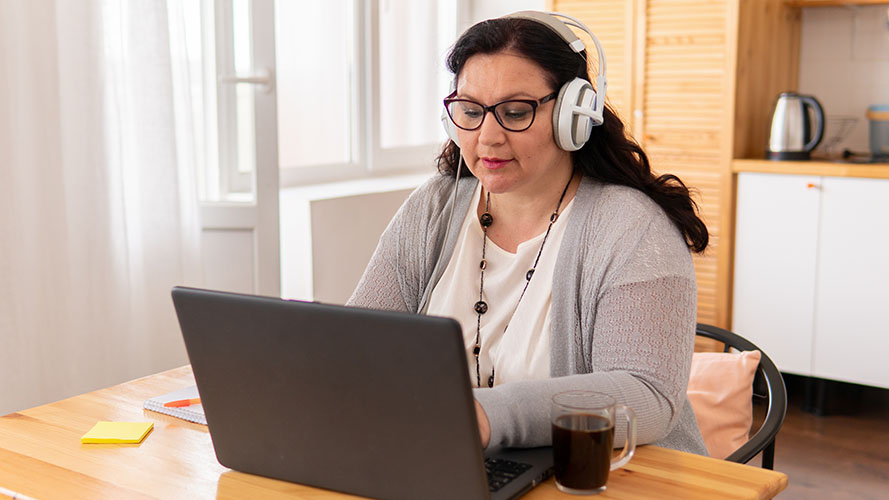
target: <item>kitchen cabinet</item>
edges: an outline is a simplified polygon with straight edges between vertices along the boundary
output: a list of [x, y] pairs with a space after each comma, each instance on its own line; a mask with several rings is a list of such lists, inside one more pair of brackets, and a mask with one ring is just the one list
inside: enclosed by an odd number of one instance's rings
[[885, 360], [889, 347], [889, 262], [886, 252], [889, 247], [889, 179], [875, 179], [757, 173], [738, 173], [737, 194], [733, 330], [749, 339], [768, 353], [782, 371], [816, 377], [889, 388], [889, 364]]
[[832, 178], [825, 177], [821, 191], [821, 208], [815, 310], [814, 347], [812, 369], [815, 376], [889, 388], [889, 363], [886, 356], [889, 351], [889, 249], [889, 180]]
[[814, 317], [816, 253], [818, 235], [820, 195], [817, 188], [821, 177], [742, 173], [738, 175], [734, 282], [732, 331], [747, 338], [764, 350], [782, 371], [807, 375], [811, 370], [812, 337]]

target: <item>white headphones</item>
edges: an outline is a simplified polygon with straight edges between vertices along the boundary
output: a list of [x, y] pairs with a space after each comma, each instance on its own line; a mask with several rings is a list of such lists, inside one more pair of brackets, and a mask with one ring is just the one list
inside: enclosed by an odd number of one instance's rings
[[[548, 27], [565, 41], [574, 52], [579, 53], [585, 50], [584, 44], [568, 26], [576, 27], [590, 35], [597, 49], [599, 64], [599, 71], [596, 81], [597, 93], [587, 79], [577, 77], [562, 86], [555, 101], [553, 116], [553, 133], [556, 144], [565, 151], [577, 151], [588, 141], [594, 126], [602, 125], [607, 84], [606, 79], [606, 59], [601, 45], [594, 33], [579, 20], [571, 16], [554, 12], [520, 11], [503, 17], [500, 19], [518, 18], [536, 21]], [[441, 120], [448, 137], [459, 146], [457, 129], [443, 108]], [[563, 21], [557, 18], [568, 19]]]

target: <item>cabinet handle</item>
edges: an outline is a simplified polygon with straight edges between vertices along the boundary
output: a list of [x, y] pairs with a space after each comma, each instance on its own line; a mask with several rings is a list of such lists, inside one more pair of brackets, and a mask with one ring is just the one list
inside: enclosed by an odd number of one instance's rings
[[812, 183], [810, 182], [809, 184], [808, 182], [806, 187], [809, 189], [818, 189], [820, 186], [818, 184]]

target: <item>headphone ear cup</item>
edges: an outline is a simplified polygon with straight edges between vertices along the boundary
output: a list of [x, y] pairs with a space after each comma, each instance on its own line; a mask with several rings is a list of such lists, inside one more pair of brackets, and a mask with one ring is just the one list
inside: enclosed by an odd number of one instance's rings
[[[603, 123], [586, 114], [575, 113], [574, 126], [572, 130], [572, 135], [573, 141], [579, 149], [589, 140], [593, 127]], [[581, 90], [579, 98], [578, 108], [589, 112], [594, 110], [596, 95], [597, 95], [589, 83], [584, 82], [586, 85]]]
[[556, 144], [562, 149], [569, 152], [579, 150], [589, 138], [593, 124], [589, 116], [577, 113], [578, 108], [591, 110], [595, 102], [596, 94], [589, 82], [578, 77], [562, 86], [555, 102], [553, 116], [553, 133]]
[[460, 148], [458, 137], [457, 128], [452, 121], [449, 116], [446, 109], [442, 108], [441, 119], [442, 125], [448, 137]]

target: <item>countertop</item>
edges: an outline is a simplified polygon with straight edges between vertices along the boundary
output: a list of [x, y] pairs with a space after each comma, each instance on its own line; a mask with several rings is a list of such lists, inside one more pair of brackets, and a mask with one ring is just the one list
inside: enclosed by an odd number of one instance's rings
[[763, 159], [733, 159], [732, 164], [732, 173], [738, 173], [747, 172], [804, 175], [868, 178], [889, 179], [889, 162], [873, 163], [857, 163], [839, 160], [832, 161], [828, 160], [788, 161], [774, 161]]

